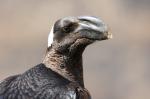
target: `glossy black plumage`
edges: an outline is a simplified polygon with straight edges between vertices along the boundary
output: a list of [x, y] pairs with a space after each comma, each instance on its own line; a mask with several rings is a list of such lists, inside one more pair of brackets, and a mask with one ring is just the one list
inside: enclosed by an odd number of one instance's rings
[[88, 97], [88, 93], [85, 90], [85, 89], [76, 84], [69, 81], [50, 69], [46, 68], [44, 64], [40, 64], [20, 75], [10, 77], [4, 80], [5, 81], [0, 84], [0, 99], [84, 99], [83, 96], [83, 94], [87, 94]]

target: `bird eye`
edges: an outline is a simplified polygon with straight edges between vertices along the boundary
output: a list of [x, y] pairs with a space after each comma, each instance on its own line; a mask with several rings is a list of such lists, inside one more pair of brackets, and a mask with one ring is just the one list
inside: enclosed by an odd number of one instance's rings
[[61, 29], [64, 31], [62, 32], [69, 33], [74, 30], [75, 24], [71, 23], [69, 23], [69, 24], [65, 26]]
[[68, 26], [66, 26], [62, 28], [63, 32], [68, 33], [70, 32], [70, 27]]

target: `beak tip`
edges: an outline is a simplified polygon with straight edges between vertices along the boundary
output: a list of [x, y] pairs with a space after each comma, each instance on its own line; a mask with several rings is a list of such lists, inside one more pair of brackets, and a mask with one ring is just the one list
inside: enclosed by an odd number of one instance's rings
[[114, 38], [113, 37], [112, 33], [108, 32], [107, 38], [110, 39]]

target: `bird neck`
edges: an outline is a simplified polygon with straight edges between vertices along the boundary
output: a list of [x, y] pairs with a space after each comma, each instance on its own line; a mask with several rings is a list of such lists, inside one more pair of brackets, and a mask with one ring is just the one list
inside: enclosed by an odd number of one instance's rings
[[72, 82], [73, 82], [77, 83], [83, 87], [84, 87], [83, 74], [82, 58], [82, 55], [83, 51], [79, 50], [81, 51], [76, 51], [76, 53], [70, 55], [70, 53], [60, 53], [54, 49], [52, 48], [50, 48], [47, 52], [45, 57], [43, 61], [43, 62], [46, 66], [47, 67], [49, 68], [60, 75]]

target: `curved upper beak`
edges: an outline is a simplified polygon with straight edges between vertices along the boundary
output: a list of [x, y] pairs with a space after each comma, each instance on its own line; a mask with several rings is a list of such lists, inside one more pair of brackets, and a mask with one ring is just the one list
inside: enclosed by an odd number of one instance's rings
[[[107, 26], [103, 21], [95, 17], [89, 16], [81, 16], [79, 17], [78, 18], [79, 22], [79, 26], [77, 30], [78, 31], [82, 31], [82, 35], [83, 35], [89, 38], [89, 39], [100, 40], [104, 40], [112, 38], [112, 35]], [[85, 31], [87, 32], [84, 32]]]

